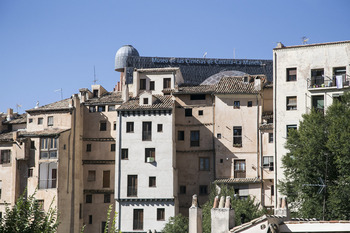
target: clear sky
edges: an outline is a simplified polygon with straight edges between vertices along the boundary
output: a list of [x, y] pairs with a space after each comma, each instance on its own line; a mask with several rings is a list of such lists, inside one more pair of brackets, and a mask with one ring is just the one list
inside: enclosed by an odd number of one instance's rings
[[288, 46], [302, 44], [302, 36], [309, 37], [309, 43], [315, 43], [350, 40], [350, 0], [217, 0], [177, 0], [173, 1], [159, 0], [123, 0], [0, 0], [0, 112], [6, 112], [7, 108], [12, 108], [17, 111], [16, 105], [20, 104], [19, 112], [22, 113], [27, 109], [33, 108], [38, 100], [41, 106], [61, 99], [61, 93], [54, 90], [62, 88], [64, 98], [68, 98], [82, 88], [90, 88], [93, 83], [95, 66], [98, 82], [110, 92], [119, 79], [119, 73], [114, 71], [114, 59], [116, 51], [125, 44], [131, 44], [138, 50], [141, 56], [190, 57], [201, 57], [207, 51], [207, 58], [233, 58], [234, 51], [237, 59], [272, 59], [272, 49], [276, 46], [276, 42], [281, 42]]

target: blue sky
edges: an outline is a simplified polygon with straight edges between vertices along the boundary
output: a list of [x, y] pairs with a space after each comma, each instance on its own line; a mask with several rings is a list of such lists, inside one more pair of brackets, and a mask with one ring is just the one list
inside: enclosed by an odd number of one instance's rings
[[0, 101], [0, 112], [6, 112], [8, 107], [16, 109], [16, 104], [23, 105], [18, 111], [22, 113], [27, 109], [33, 108], [38, 100], [41, 106], [61, 99], [60, 92], [54, 92], [62, 87], [64, 99], [69, 97], [83, 87], [92, 88], [95, 65], [98, 82], [110, 92], [119, 79], [119, 73], [114, 71], [114, 57], [116, 52], [122, 45], [131, 44], [138, 50], [141, 56], [200, 57], [207, 51], [207, 58], [233, 58], [233, 50], [239, 59], [272, 59], [272, 50], [279, 41], [287, 45], [299, 45], [303, 36], [308, 37], [310, 43], [350, 40], [350, 1], [346, 0], [288, 0], [244, 0], [239, 1], [231, 0], [210, 1], [206, 0], [169, 1], [159, 0], [141, 1], [93, 0], [49, 0], [0, 0], [0, 78], [1, 82]]

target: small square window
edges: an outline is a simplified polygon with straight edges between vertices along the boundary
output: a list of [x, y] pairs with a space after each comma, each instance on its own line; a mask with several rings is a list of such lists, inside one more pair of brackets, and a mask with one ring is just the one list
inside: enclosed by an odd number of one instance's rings
[[54, 125], [53, 116], [49, 116], [47, 120], [48, 120], [47, 124], [49, 125], [47, 126], [53, 126]]
[[98, 106], [98, 112], [105, 112], [105, 106]]
[[38, 125], [42, 125], [43, 123], [43, 118], [38, 118]]
[[247, 105], [248, 107], [252, 107], [252, 101], [248, 101]]
[[96, 179], [96, 171], [94, 170], [90, 170], [89, 169], [88, 174], [87, 180], [90, 181], [95, 181]]
[[182, 194], [186, 194], [186, 186], [184, 185], [180, 185], [179, 190], [181, 195]]
[[203, 110], [199, 110], [198, 113], [199, 116], [203, 115]]
[[192, 115], [192, 109], [185, 109], [185, 117], [191, 117]]
[[220, 159], [220, 163], [223, 163], [223, 159]]
[[163, 87], [164, 89], [169, 88], [171, 88], [171, 78], [164, 78], [163, 81]]
[[110, 203], [111, 201], [111, 195], [109, 194], [104, 194], [104, 203]]
[[86, 147], [86, 152], [91, 152], [92, 146], [91, 144], [87, 144]]
[[100, 131], [106, 131], [107, 129], [107, 123], [103, 121], [104, 122], [100, 122]]
[[268, 135], [269, 137], [269, 143], [273, 143], [273, 133], [269, 133]]
[[96, 106], [89, 106], [89, 112], [96, 112]]
[[150, 81], [150, 90], [155, 90], [155, 81]]
[[218, 139], [221, 139], [221, 133], [218, 133], [217, 136]]
[[164, 221], [165, 219], [165, 208], [157, 208], [157, 221]]
[[134, 132], [134, 122], [126, 122], [126, 131], [127, 133], [131, 133]]
[[296, 96], [292, 96], [290, 97], [286, 97], [286, 109], [289, 110], [297, 110], [297, 98]]
[[208, 186], [206, 185], [200, 185], [199, 188], [199, 194], [202, 195], [207, 195], [208, 193]]
[[290, 131], [295, 130], [297, 130], [297, 125], [287, 125], [287, 135], [285, 136], [289, 137], [288, 136], [290, 132]]
[[86, 203], [92, 203], [92, 194], [87, 194], [86, 197]]
[[163, 125], [162, 124], [158, 124], [157, 127], [157, 132], [163, 132]]
[[156, 177], [149, 177], [149, 187], [156, 187]]
[[240, 109], [240, 101], [234, 101], [234, 109]]
[[295, 68], [288, 68], [287, 71], [287, 82], [292, 81], [296, 81], [297, 79], [297, 69]]
[[178, 131], [178, 141], [183, 141], [185, 136], [184, 135], [184, 131]]
[[147, 105], [148, 103], [148, 98], [143, 98], [143, 104]]
[[116, 144], [111, 144], [111, 152], [114, 152], [116, 149]]
[[30, 117], [28, 121], [30, 122], [28, 123], [31, 123], [33, 122], [33, 119], [31, 118]]
[[33, 177], [33, 168], [29, 168], [28, 171], [28, 177]]
[[145, 162], [150, 163], [156, 162], [155, 161], [155, 148], [145, 148]]
[[128, 158], [128, 149], [122, 149], [121, 154], [122, 152], [121, 157], [122, 160], [127, 160]]

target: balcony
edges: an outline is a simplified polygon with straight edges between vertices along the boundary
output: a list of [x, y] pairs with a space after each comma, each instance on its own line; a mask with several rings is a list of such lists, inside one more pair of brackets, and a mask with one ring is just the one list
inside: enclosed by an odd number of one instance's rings
[[39, 180], [39, 189], [49, 189], [56, 188], [56, 179], [44, 179]]
[[349, 77], [345, 74], [341, 74], [343, 75], [339, 75], [331, 77], [323, 76], [325, 75], [319, 76], [313, 76], [309, 79], [307, 80], [308, 84], [308, 90], [325, 89], [341, 89], [347, 87], [349, 87]]

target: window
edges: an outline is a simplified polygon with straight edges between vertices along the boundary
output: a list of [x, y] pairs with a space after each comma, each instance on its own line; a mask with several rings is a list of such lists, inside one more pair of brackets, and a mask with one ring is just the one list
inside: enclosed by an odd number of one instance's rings
[[137, 195], [137, 191], [138, 179], [137, 175], [128, 175], [127, 186], [127, 196], [130, 197], [136, 197]]
[[296, 81], [297, 79], [297, 69], [295, 68], [288, 68], [287, 71], [287, 81], [286, 79], [287, 83], [289, 81]]
[[96, 106], [89, 106], [89, 112], [96, 112]]
[[252, 107], [252, 101], [248, 101], [247, 103], [247, 107]]
[[27, 173], [28, 177], [33, 177], [33, 168], [28, 168], [28, 175]]
[[151, 141], [152, 139], [152, 122], [143, 122], [142, 125], [142, 141]]
[[199, 110], [198, 113], [199, 116], [203, 115], [203, 110]]
[[143, 209], [134, 209], [133, 218], [133, 230], [143, 230]]
[[114, 121], [113, 124], [113, 129], [115, 132], [116, 128], [116, 121]]
[[271, 185], [271, 196], [274, 196], [274, 185]]
[[110, 186], [110, 171], [108, 170], [104, 171], [103, 172], [103, 188], [109, 188]]
[[242, 145], [242, 127], [240, 126], [237, 126], [233, 127], [233, 146], [236, 147], [241, 147]]
[[149, 187], [156, 187], [156, 177], [149, 177]]
[[86, 146], [86, 150], [87, 152], [91, 152], [92, 146], [91, 144], [87, 144]]
[[291, 96], [293, 97], [286, 97], [286, 109], [289, 110], [297, 110], [297, 97], [295, 96]]
[[2, 212], [0, 212], [0, 221], [2, 218]]
[[193, 147], [199, 147], [200, 143], [200, 131], [191, 131], [190, 134], [190, 146]]
[[134, 132], [134, 122], [126, 122], [126, 131], [127, 133], [131, 133]]
[[49, 159], [56, 158], [57, 158], [57, 138], [41, 138], [41, 146], [40, 155], [40, 159], [46, 159], [51, 158]]
[[146, 162], [150, 163], [155, 161], [155, 148], [145, 148], [145, 162]]
[[116, 149], [116, 144], [111, 144], [111, 152], [114, 152]]
[[90, 181], [95, 181], [96, 179], [96, 171], [94, 170], [89, 170], [88, 172], [88, 176], [87, 180]]
[[191, 95], [190, 96], [190, 100], [205, 100], [206, 99], [206, 95], [204, 94], [193, 94]]
[[270, 171], [273, 171], [274, 169], [274, 167], [273, 156], [263, 156], [263, 168], [269, 168]]
[[105, 106], [98, 106], [98, 112], [105, 112]]
[[121, 159], [123, 160], [127, 160], [128, 158], [128, 149], [122, 149], [121, 154]]
[[290, 131], [295, 130], [297, 130], [297, 125], [287, 125], [287, 135], [285, 136], [289, 137], [288, 136], [290, 132]]
[[1, 198], [2, 195], [2, 181], [0, 181], [0, 200], [2, 197]]
[[240, 101], [234, 101], [234, 109], [240, 109]]
[[178, 131], [178, 141], [183, 141], [185, 137], [184, 135], [184, 131]]
[[35, 149], [35, 141], [32, 140], [30, 141], [31, 143], [30, 149]]
[[108, 108], [109, 113], [111, 111], [115, 111], [115, 105], [109, 105]]
[[321, 95], [317, 96], [312, 96], [312, 108], [313, 108], [318, 111], [322, 113], [324, 112], [324, 95]]
[[92, 203], [92, 194], [87, 194], [86, 197], [86, 203]]
[[221, 133], [218, 133], [217, 136], [218, 139], [221, 139], [222, 136]]
[[163, 125], [162, 124], [158, 124], [157, 127], [157, 132], [163, 132]]
[[105, 121], [101, 121], [100, 124], [100, 131], [106, 131], [107, 129], [107, 123]]
[[57, 163], [51, 163], [39, 163], [39, 189], [47, 189], [56, 188], [57, 174]]
[[186, 194], [186, 186], [184, 185], [180, 185], [179, 190], [180, 190], [180, 194]]
[[143, 98], [143, 104], [146, 105], [148, 104], [148, 98]]
[[164, 221], [165, 219], [165, 208], [157, 208], [157, 221]]
[[42, 125], [43, 123], [43, 118], [38, 118], [38, 125]]
[[208, 194], [208, 186], [206, 185], [200, 185], [199, 188], [199, 195], [204, 195]]
[[98, 97], [98, 90], [93, 90], [93, 97]]
[[92, 215], [89, 215], [89, 224], [92, 224]]
[[185, 117], [191, 117], [192, 115], [192, 109], [185, 109]]
[[7, 164], [11, 162], [11, 150], [1, 150], [1, 158], [0, 163], [3, 164]]
[[146, 90], [146, 79], [140, 79], [140, 90]]
[[53, 120], [53, 116], [50, 116], [46, 119], [48, 120], [47, 123], [48, 126], [53, 126], [54, 124]]
[[235, 160], [234, 163], [234, 178], [246, 178], [246, 168], [245, 164], [246, 166], [245, 160]]
[[108, 194], [104, 194], [104, 203], [110, 203], [111, 202], [111, 198], [109, 197], [112, 195]]
[[321, 87], [324, 82], [324, 69], [314, 69], [312, 70], [311, 71], [311, 86], [314, 87]]
[[31, 123], [33, 122], [33, 119], [31, 118], [29, 118], [28, 122]]
[[102, 221], [101, 224], [101, 232], [105, 232], [106, 224], [107, 224], [106, 221]]
[[171, 78], [164, 78], [163, 81], [163, 87], [164, 89], [169, 88], [171, 88]]
[[199, 158], [199, 170], [202, 171], [209, 171], [210, 169], [210, 165], [209, 160], [210, 162], [209, 158]]
[[150, 81], [150, 90], [155, 90], [155, 81]]
[[273, 143], [273, 133], [268, 133], [268, 138], [269, 136], [268, 141], [269, 143]]

